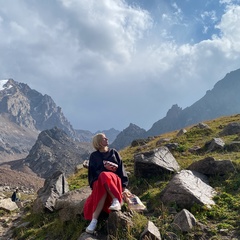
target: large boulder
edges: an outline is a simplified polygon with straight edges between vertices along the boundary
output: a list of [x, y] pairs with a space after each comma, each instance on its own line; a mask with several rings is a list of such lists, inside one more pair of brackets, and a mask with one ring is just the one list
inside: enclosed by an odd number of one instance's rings
[[4, 210], [8, 212], [14, 211], [14, 210], [18, 209], [18, 207], [15, 201], [14, 203], [11, 199], [12, 198], [4, 198], [6, 199], [1, 199], [0, 202], [0, 209]]
[[64, 222], [75, 219], [77, 216], [82, 215], [83, 211], [83, 208], [85, 201], [92, 191], [90, 187], [85, 187], [83, 188], [70, 191], [64, 194], [57, 199], [56, 198], [55, 209], [59, 211], [59, 215], [62, 222]]
[[44, 185], [37, 193], [38, 195], [33, 205], [33, 211], [37, 213], [42, 212], [46, 210], [53, 212], [55, 208], [56, 199], [57, 199], [64, 194], [69, 191], [69, 188], [68, 183], [65, 176], [61, 171], [57, 171], [49, 178], [45, 180]]
[[229, 152], [236, 152], [240, 151], [240, 140], [236, 141], [233, 141], [228, 144], [225, 145], [224, 150], [228, 151]]
[[212, 157], [207, 157], [207, 158], [197, 161], [191, 164], [188, 168], [188, 170], [195, 171], [204, 174], [208, 176], [221, 175], [225, 175], [228, 173], [235, 172], [236, 170], [233, 164], [230, 160], [216, 160]]
[[112, 237], [109, 239], [118, 239], [117, 237], [121, 237], [119, 239], [127, 239], [127, 235], [128, 231], [133, 225], [133, 223], [131, 217], [128, 216], [120, 211], [114, 211], [110, 212], [107, 222], [107, 228], [108, 236]]
[[156, 175], [160, 175], [164, 173], [172, 173], [176, 172], [180, 170], [180, 167], [176, 160], [167, 147], [162, 146], [158, 148], [151, 151], [140, 153], [135, 155], [134, 158], [134, 168], [135, 176], [140, 177], [150, 177]]
[[179, 207], [189, 209], [195, 204], [204, 205], [208, 207], [215, 204], [212, 198], [216, 195], [216, 191], [208, 184], [208, 180], [206, 176], [197, 172], [192, 171], [188, 170], [182, 170], [181, 172], [176, 174], [161, 193], [160, 198], [163, 203], [167, 205], [173, 204], [177, 204]]
[[222, 136], [230, 135], [239, 134], [240, 132], [240, 123], [238, 122], [231, 122], [233, 123], [229, 123], [227, 126], [226, 125], [220, 133], [219, 135]]

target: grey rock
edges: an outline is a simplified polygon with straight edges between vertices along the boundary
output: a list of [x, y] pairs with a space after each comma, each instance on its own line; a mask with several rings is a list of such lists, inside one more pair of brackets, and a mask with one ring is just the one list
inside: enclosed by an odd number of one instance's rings
[[190, 232], [196, 224], [197, 221], [196, 220], [193, 214], [186, 209], [183, 209], [183, 210], [176, 214], [174, 218], [174, 220], [172, 224], [173, 228], [174, 228], [183, 232]]
[[77, 240], [109, 240], [108, 236], [101, 234], [94, 234], [96, 235], [92, 234], [89, 234], [85, 232], [83, 232], [79, 237]]
[[221, 131], [219, 135], [222, 136], [230, 135], [239, 134], [240, 132], [240, 123], [238, 122], [232, 122], [234, 123], [229, 123], [228, 125], [224, 127], [222, 131]]
[[159, 175], [165, 172], [166, 173], [172, 173], [176, 172], [180, 170], [180, 167], [176, 160], [167, 147], [161, 147], [154, 150], [142, 153], [136, 154], [134, 157], [134, 172], [136, 176], [145, 177], [147, 177], [155, 175]]
[[194, 127], [197, 127], [201, 129], [210, 129], [210, 127], [206, 124], [201, 122], [201, 123], [198, 124]]
[[225, 142], [220, 138], [213, 138], [213, 139], [205, 143], [204, 147], [203, 148], [204, 151], [209, 152], [220, 150], [223, 150], [225, 145]]
[[212, 157], [208, 157], [201, 160], [195, 162], [191, 164], [188, 168], [188, 169], [192, 171], [196, 171], [200, 173], [204, 174], [208, 176], [221, 175], [225, 175], [232, 172], [235, 172], [236, 170], [231, 160], [216, 160]]
[[190, 210], [194, 204], [198, 204], [202, 206], [211, 207], [211, 205], [216, 205], [212, 198], [216, 195], [216, 191], [208, 184], [208, 180], [206, 176], [202, 174], [188, 170], [182, 170], [181, 172], [177, 173], [167, 185], [160, 195], [160, 199], [164, 204], [168, 205], [172, 204], [176, 204], [180, 207]]
[[177, 133], [177, 137], [179, 137], [185, 134], [187, 131], [186, 129], [182, 129], [178, 131], [180, 132]]
[[112, 239], [114, 239], [118, 237], [120, 234], [121, 238], [119, 239], [127, 239], [128, 228], [129, 230], [133, 225], [133, 223], [130, 217], [128, 216], [127, 216], [120, 211], [113, 211], [111, 212], [110, 213], [107, 222], [107, 229], [108, 235], [112, 237]]
[[57, 171], [49, 178], [45, 180], [44, 185], [42, 188], [40, 188], [37, 194], [38, 195], [33, 204], [33, 211], [36, 213], [40, 213], [45, 211], [46, 210], [53, 212], [55, 208], [55, 204], [57, 199], [64, 194], [69, 191], [69, 188], [68, 183], [65, 176], [62, 172], [58, 171]]
[[162, 240], [161, 235], [158, 229], [154, 224], [152, 221], [148, 221], [148, 223], [146, 227], [140, 236], [140, 240], [149, 240], [147, 239], [156, 240]]
[[224, 149], [225, 150], [229, 152], [236, 152], [240, 151], [240, 141], [234, 141], [228, 144], [225, 144]]
[[88, 187], [83, 188], [71, 191], [68, 192], [64, 194], [57, 199], [56, 198], [55, 209], [58, 211], [61, 221], [64, 222], [71, 220], [76, 219], [76, 217], [82, 215], [83, 213], [83, 209], [85, 201], [89, 195], [90, 195], [92, 190]]
[[0, 209], [4, 210], [8, 212], [14, 211], [14, 210], [18, 209], [18, 207], [15, 201], [14, 203], [11, 199], [12, 198], [6, 198], [4, 199], [0, 199]]

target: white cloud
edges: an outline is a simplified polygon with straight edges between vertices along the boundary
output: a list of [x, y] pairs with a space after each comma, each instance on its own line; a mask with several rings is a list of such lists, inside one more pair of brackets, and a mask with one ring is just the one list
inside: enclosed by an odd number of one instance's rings
[[239, 29], [240, 23], [240, 6], [233, 5], [228, 8], [227, 12], [223, 15], [222, 20], [218, 26], [215, 26], [220, 29], [222, 33], [222, 39], [224, 43], [229, 42], [229, 44], [226, 44], [225, 51], [229, 53], [240, 52], [240, 27]]
[[[184, 18], [184, 11], [175, 3], [169, 7], [168, 11], [161, 11], [162, 19], [156, 21], [151, 13], [139, 7], [133, 7], [121, 0], [107, 0], [103, 1], [91, 0], [77, 0], [33, 1], [29, 5], [28, 1], [16, 2], [12, 0], [7, 1], [0, 0], [2, 6], [0, 10], [0, 34], [5, 37], [0, 39], [1, 63], [1, 74], [0, 79], [11, 78], [28, 84], [33, 88], [44, 94], [49, 94], [62, 109], [74, 127], [92, 130], [105, 129], [114, 127], [120, 130], [127, 127], [132, 122], [147, 129], [156, 121], [163, 117], [172, 104], [178, 103], [182, 107], [186, 107], [199, 99], [219, 80], [228, 72], [239, 68], [240, 48], [240, 34], [239, 25], [240, 7], [225, 1], [226, 9], [221, 19], [217, 19], [216, 10], [203, 12], [202, 19], [211, 19], [210, 24], [219, 22], [216, 26], [220, 31], [220, 35], [214, 35], [210, 39], [198, 42], [181, 44], [176, 40], [195, 30], [193, 25]], [[210, 27], [205, 25], [206, 32], [210, 32]]]

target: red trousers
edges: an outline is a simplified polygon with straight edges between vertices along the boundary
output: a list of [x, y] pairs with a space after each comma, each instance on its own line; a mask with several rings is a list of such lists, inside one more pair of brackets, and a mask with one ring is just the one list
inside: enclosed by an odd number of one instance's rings
[[[106, 192], [104, 185], [106, 183], [113, 194], [119, 201], [121, 204], [122, 200], [122, 187], [121, 180], [115, 173], [111, 172], [102, 172], [99, 176], [97, 181], [94, 182], [93, 185], [92, 193], [91, 194], [87, 199], [84, 206], [84, 218], [87, 220], [92, 220], [92, 216], [99, 202]], [[104, 206], [102, 210], [108, 213], [111, 211], [107, 208], [109, 208], [111, 204], [112, 200], [111, 196], [108, 193], [106, 199]]]

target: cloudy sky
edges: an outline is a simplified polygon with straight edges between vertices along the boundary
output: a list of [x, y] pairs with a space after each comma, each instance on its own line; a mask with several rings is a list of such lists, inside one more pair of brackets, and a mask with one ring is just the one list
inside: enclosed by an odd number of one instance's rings
[[43, 94], [50, 95], [57, 105], [61, 107], [64, 114], [75, 129], [89, 130], [93, 132], [113, 128], [121, 131], [133, 123], [146, 130], [150, 129], [153, 123], [164, 117], [173, 104], [177, 104], [183, 109], [191, 105], [205, 95], [206, 91], [212, 89], [215, 83], [222, 79], [227, 73], [240, 68], [240, 0], [99, 0], [0, 0], [0, 79], [12, 78], [16, 81], [24, 83]]

